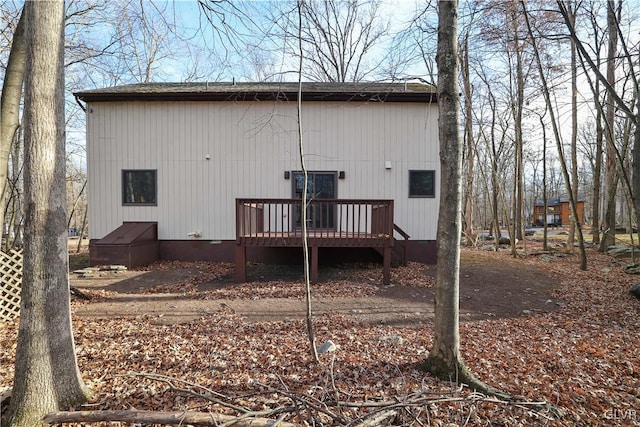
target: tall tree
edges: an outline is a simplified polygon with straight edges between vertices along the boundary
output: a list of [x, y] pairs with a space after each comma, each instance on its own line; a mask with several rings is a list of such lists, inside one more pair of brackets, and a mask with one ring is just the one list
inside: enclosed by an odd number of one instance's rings
[[[568, 195], [570, 211], [573, 218], [577, 218], [576, 200], [572, 188], [571, 178], [567, 167], [562, 145], [561, 137], [555, 111], [553, 105], [546, 75], [543, 69], [543, 64], [537, 42], [541, 38], [534, 35], [527, 8], [525, 2], [521, 0], [526, 25], [537, 66], [541, 83], [541, 87], [547, 110], [550, 116], [554, 138], [555, 140], [565, 185]], [[576, 231], [580, 250], [580, 266], [582, 270], [587, 270], [587, 260], [581, 226], [577, 221], [574, 221]]]
[[515, 98], [512, 105], [514, 120], [515, 153], [514, 196], [513, 204], [514, 224], [514, 231], [511, 243], [513, 253], [515, 256], [515, 239], [519, 240], [523, 240], [524, 181], [523, 164], [523, 116], [525, 100], [525, 79], [523, 45], [520, 39], [519, 19], [520, 13], [517, 6], [509, 8], [508, 22], [509, 22], [513, 32], [513, 46], [515, 53], [516, 78], [515, 93]]
[[460, 101], [458, 81], [459, 63], [457, 33], [458, 11], [458, 0], [440, 0], [438, 7], [438, 42], [437, 53], [438, 77], [437, 91], [439, 114], [440, 168], [440, 193], [439, 216], [437, 228], [437, 278], [435, 296], [434, 342], [423, 368], [440, 378], [464, 383], [480, 391], [507, 397], [506, 395], [478, 381], [465, 365], [460, 352], [459, 317], [459, 278], [462, 205], [462, 162], [463, 146], [460, 134]]
[[439, 114], [440, 168], [440, 194], [439, 217], [437, 228], [437, 282], [435, 292], [435, 310], [434, 343], [425, 364], [428, 370], [440, 377], [447, 376], [455, 378], [458, 373], [467, 371], [460, 353], [459, 318], [459, 279], [462, 185], [462, 142], [459, 135], [460, 109], [458, 78], [459, 63], [457, 33], [458, 1], [439, 1], [438, 16], [438, 40], [437, 57], [438, 75], [437, 94]]
[[473, 129], [472, 85], [470, 80], [469, 61], [469, 31], [467, 30], [464, 36], [462, 58], [462, 72], [464, 100], [465, 121], [464, 125], [465, 133], [467, 175], [466, 182], [464, 219], [466, 243], [467, 246], [475, 246], [477, 234], [474, 228], [474, 204], [475, 200], [474, 183], [475, 143]]
[[[616, 204], [615, 197], [618, 181], [617, 177], [615, 149], [615, 111], [616, 107], [613, 98], [613, 93], [608, 92], [606, 98], [605, 130], [606, 150], [606, 189], [607, 201], [605, 213], [605, 231], [601, 243], [600, 250], [605, 251], [610, 246], [615, 244], [616, 212]], [[617, 38], [615, 3], [615, 0], [609, 0], [607, 3], [607, 24], [609, 41], [608, 45], [607, 62], [607, 82], [611, 87], [615, 87], [615, 74], [618, 36]]]
[[[600, 81], [597, 79], [591, 84], [593, 87], [593, 101], [595, 105], [596, 113], [595, 124], [596, 122], [596, 133], [595, 137], [596, 143], [593, 165], [593, 184], [592, 207], [592, 244], [600, 245], [600, 226], [601, 190], [603, 154], [603, 146], [604, 132], [602, 124], [603, 120], [601, 101]], [[593, 33], [593, 49], [595, 57], [596, 66], [599, 68], [601, 64], [601, 52], [604, 40], [604, 31], [601, 31], [597, 18], [597, 10], [600, 6], [599, 2], [595, 3], [591, 3], [588, 11], [589, 19]], [[588, 73], [586, 66], [585, 61], [580, 61], [583, 70]], [[573, 40], [574, 46], [577, 41]]]
[[292, 15], [281, 8], [272, 19], [279, 32], [270, 36], [281, 40], [286, 44], [287, 54], [295, 57], [299, 54], [297, 39], [299, 34], [301, 38], [302, 54], [306, 59], [304, 77], [312, 81], [355, 82], [367, 79], [379, 68], [384, 61], [380, 56], [380, 50], [374, 49], [383, 42], [388, 32], [388, 24], [380, 21], [380, 0], [304, 0], [301, 5], [302, 21], [298, 29], [299, 23], [287, 18]]
[[46, 413], [67, 408], [85, 401], [88, 393], [78, 370], [71, 325], [68, 277], [68, 257], [66, 223], [63, 44], [64, 40], [64, 1], [34, 1], [25, 3], [25, 28], [27, 51], [25, 82], [24, 138], [25, 142], [25, 238], [21, 310], [13, 390], [9, 413], [9, 426], [32, 426], [45, 425], [41, 419]]
[[[304, 177], [301, 204], [301, 216], [303, 243], [303, 250], [305, 289], [306, 323], [311, 352], [314, 362], [319, 363], [318, 352], [315, 345], [315, 335], [313, 327], [311, 300], [311, 294], [310, 271], [307, 220], [307, 205], [309, 201], [308, 188], [308, 172], [306, 166], [304, 151], [302, 117], [302, 72], [304, 60], [304, 56], [302, 50], [302, 8], [305, 0], [298, 0], [297, 5], [299, 24], [299, 35], [298, 39], [299, 45], [298, 89], [297, 100], [297, 120], [298, 140], [299, 156], [301, 168]], [[317, 247], [312, 250], [318, 251]]]
[[24, 28], [24, 12], [22, 12], [14, 33], [11, 47], [3, 81], [2, 94], [0, 98], [0, 219], [0, 226], [4, 229], [4, 216], [8, 191], [8, 174], [9, 156], [16, 133], [19, 126], [20, 112], [20, 105], [22, 97], [22, 89], [26, 56], [26, 48]]
[[[571, 183], [573, 191], [573, 197], [577, 202], [578, 196], [578, 168], [577, 147], [578, 125], [578, 113], [577, 98], [578, 94], [577, 77], [577, 52], [575, 40], [569, 38], [570, 43], [571, 73], [571, 147], [570, 151], [571, 161]], [[574, 242], [576, 230], [576, 224], [578, 220], [577, 212], [571, 217], [569, 234], [567, 238], [567, 251], [572, 253], [574, 248]], [[574, 28], [576, 23], [577, 6], [573, 1], [569, 1], [567, 9]]]
[[[619, 0], [617, 7], [614, 0], [607, 1], [607, 30], [609, 38], [607, 61], [607, 77], [602, 73], [578, 36], [575, 28], [571, 23], [565, 3], [561, 0], [557, 0], [558, 8], [582, 58], [586, 63], [595, 77], [606, 90], [606, 104], [607, 110], [603, 115], [605, 119], [605, 136], [607, 143], [607, 176], [606, 180], [607, 204], [605, 215], [605, 233], [600, 243], [600, 250], [604, 250], [615, 241], [615, 191], [618, 180], [621, 178], [631, 196], [636, 224], [640, 223], [640, 160], [640, 103], [638, 95], [640, 91], [640, 78], [636, 70], [637, 64], [633, 60], [620, 25], [621, 13], [623, 3]], [[627, 179], [627, 175], [624, 171], [624, 159], [615, 144], [615, 127], [614, 123], [616, 110], [622, 112], [635, 126], [633, 146], [632, 183]], [[627, 64], [629, 72], [628, 76], [633, 86], [633, 90], [628, 92], [635, 94], [631, 100], [625, 100], [625, 93], [624, 88], [617, 88], [615, 82], [615, 71], [618, 40], [623, 52], [622, 58]], [[617, 173], [616, 168], [620, 170], [621, 174]]]
[[526, 133], [526, 108], [538, 94], [532, 90], [532, 56], [525, 42], [526, 34], [521, 18], [522, 7], [519, 1], [510, 0], [501, 2], [485, 2], [481, 13], [483, 23], [479, 30], [479, 37], [485, 44], [486, 55], [485, 62], [491, 61], [490, 69], [500, 74], [492, 83], [490, 90], [500, 101], [500, 107], [509, 111], [511, 115], [508, 131], [513, 147], [513, 153], [509, 170], [512, 181], [509, 210], [505, 215], [505, 220], [511, 240], [512, 255], [516, 255], [516, 240], [522, 240], [523, 236], [525, 195], [524, 190], [524, 161], [523, 156]]
[[460, 352], [459, 319], [459, 274], [461, 219], [462, 145], [459, 133], [459, 109], [460, 105], [458, 79], [457, 6], [457, 0], [439, 2], [438, 46], [437, 53], [438, 76], [437, 93], [439, 112], [440, 165], [441, 169], [439, 217], [437, 228], [437, 282], [435, 292], [435, 318], [434, 343], [426, 363], [430, 370], [439, 376], [450, 375], [466, 371]]

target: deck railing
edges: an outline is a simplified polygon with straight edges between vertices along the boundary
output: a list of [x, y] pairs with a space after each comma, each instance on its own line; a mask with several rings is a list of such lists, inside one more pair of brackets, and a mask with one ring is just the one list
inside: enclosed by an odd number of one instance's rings
[[[385, 247], [393, 245], [393, 200], [327, 199], [314, 199], [306, 202], [308, 239], [311, 246]], [[299, 199], [236, 199], [236, 228], [237, 244], [248, 246], [302, 246], [302, 217], [303, 201]]]

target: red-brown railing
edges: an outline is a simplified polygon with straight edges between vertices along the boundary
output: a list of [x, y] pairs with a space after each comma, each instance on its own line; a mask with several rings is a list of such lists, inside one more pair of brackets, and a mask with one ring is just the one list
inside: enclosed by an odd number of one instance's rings
[[[308, 241], [311, 246], [347, 246], [378, 247], [393, 246], [393, 200], [325, 199], [313, 199], [306, 202]], [[236, 228], [237, 244], [248, 246], [302, 246], [302, 199], [236, 199]]]

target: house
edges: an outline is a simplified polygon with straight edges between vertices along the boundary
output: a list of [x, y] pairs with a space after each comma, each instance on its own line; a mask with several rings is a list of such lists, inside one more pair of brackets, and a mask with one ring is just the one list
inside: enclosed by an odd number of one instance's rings
[[[571, 218], [571, 210], [568, 196], [564, 195], [559, 198], [549, 199], [547, 201], [547, 207], [546, 220], [548, 225], [556, 226], [569, 225]], [[533, 217], [534, 219], [534, 225], [543, 226], [545, 221], [544, 206], [545, 205], [543, 200], [537, 200], [534, 205]], [[576, 203], [577, 214], [579, 223], [583, 225], [584, 213], [584, 197], [578, 196]]]
[[[298, 146], [298, 83], [228, 83], [157, 83], [128, 85], [77, 92], [75, 97], [86, 104], [90, 257], [92, 264], [121, 263], [132, 266], [148, 263], [155, 259], [236, 261], [236, 279], [246, 279], [246, 261], [281, 261], [300, 256], [302, 209], [301, 199], [304, 183]], [[301, 119], [309, 198], [306, 209], [313, 275], [317, 276], [318, 258], [368, 256], [378, 251], [383, 258], [386, 283], [392, 258], [434, 263], [439, 193], [437, 182], [439, 175], [438, 113], [434, 86], [414, 83], [302, 83]]]

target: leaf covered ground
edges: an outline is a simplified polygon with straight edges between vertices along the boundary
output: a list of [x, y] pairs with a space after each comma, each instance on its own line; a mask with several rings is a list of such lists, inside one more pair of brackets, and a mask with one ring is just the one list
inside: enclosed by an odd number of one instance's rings
[[[378, 324], [359, 321], [349, 315], [321, 314], [314, 319], [318, 344], [330, 340], [340, 346], [334, 353], [321, 355], [321, 365], [312, 363], [303, 319], [251, 322], [231, 310], [221, 310], [187, 323], [162, 325], [143, 313], [135, 317], [103, 319], [74, 315], [73, 322], [80, 369], [96, 397], [85, 409], [193, 410], [234, 413], [227, 405], [193, 395], [214, 393], [220, 399], [253, 411], [290, 406], [295, 402], [310, 402], [327, 411], [292, 411], [287, 421], [321, 425], [353, 420], [375, 411], [375, 402], [407, 403], [392, 420], [392, 425], [640, 425], [640, 302], [628, 293], [629, 286], [640, 278], [621, 272], [626, 263], [590, 250], [588, 271], [579, 271], [577, 256], [559, 257], [522, 256], [515, 261], [508, 253], [465, 250], [463, 257], [492, 268], [496, 288], [501, 286], [501, 266], [517, 264], [523, 270], [542, 271], [556, 281], [553, 310], [490, 316], [461, 322], [462, 356], [478, 378], [517, 397], [515, 402], [506, 403], [484, 398], [452, 383], [435, 379], [417, 369], [426, 356], [433, 336], [431, 319], [415, 325]], [[11, 386], [18, 322], [2, 324], [0, 348], [0, 386]], [[364, 269], [359, 280], [345, 278], [335, 286], [323, 285], [329, 298], [359, 291], [366, 296], [377, 287], [368, 277], [377, 277], [376, 271]], [[252, 298], [257, 287], [261, 289], [261, 297], [299, 298], [295, 284], [281, 285], [270, 283], [245, 285], [235, 297]], [[416, 264], [399, 271], [408, 278], [402, 286], [418, 288], [432, 282]], [[197, 290], [191, 282], [185, 293], [203, 292], [211, 298], [217, 290]], [[80, 304], [90, 303], [73, 302], [74, 314]], [[509, 295], [514, 301], [526, 295]]]

